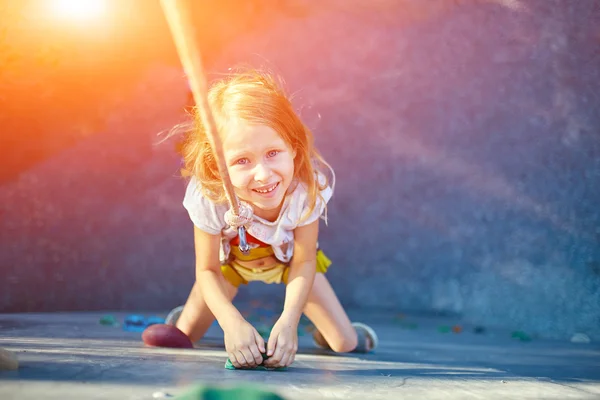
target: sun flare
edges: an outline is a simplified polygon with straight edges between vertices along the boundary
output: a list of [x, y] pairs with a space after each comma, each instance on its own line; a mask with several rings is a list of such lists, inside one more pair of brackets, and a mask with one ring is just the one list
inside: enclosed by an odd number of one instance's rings
[[67, 19], [80, 21], [98, 18], [106, 12], [106, 0], [52, 0], [52, 7], [55, 14], [59, 17]]

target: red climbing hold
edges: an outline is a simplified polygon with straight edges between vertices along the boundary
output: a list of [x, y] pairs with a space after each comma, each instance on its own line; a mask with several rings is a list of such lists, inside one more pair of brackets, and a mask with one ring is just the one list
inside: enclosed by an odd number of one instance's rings
[[194, 347], [191, 341], [184, 333], [174, 326], [163, 324], [154, 324], [145, 329], [142, 335], [142, 339], [145, 344], [150, 346], [157, 347], [182, 348], [192, 348]]

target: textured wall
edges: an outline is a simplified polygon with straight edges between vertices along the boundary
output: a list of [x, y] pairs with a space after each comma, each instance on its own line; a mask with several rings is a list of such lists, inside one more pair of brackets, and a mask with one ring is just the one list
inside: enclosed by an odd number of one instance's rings
[[[282, 20], [262, 32], [244, 37], [225, 50], [213, 69], [217, 71], [241, 62], [268, 66], [284, 75], [302, 114], [315, 133], [319, 147], [337, 171], [338, 187], [330, 208], [330, 224], [322, 229], [322, 246], [335, 263], [329, 275], [344, 304], [429, 312], [454, 312], [473, 322], [521, 328], [560, 338], [581, 331], [600, 339], [600, 66], [600, 8], [598, 0], [556, 1], [441, 2], [432, 10], [424, 11], [413, 2], [377, 2], [379, 9], [329, 5], [297, 18]], [[19, 178], [0, 186], [0, 272], [0, 309], [7, 311], [86, 309], [167, 309], [185, 300], [193, 279], [193, 254], [190, 222], [181, 206], [184, 183], [175, 177], [178, 165], [170, 144], [152, 147], [156, 132], [177, 123], [186, 93], [180, 71], [158, 66], [146, 71], [136, 92], [129, 94], [127, 112], [116, 111], [103, 133], [90, 138], [23, 173]], [[241, 293], [241, 300], [265, 294], [281, 297], [283, 288], [254, 284]]]

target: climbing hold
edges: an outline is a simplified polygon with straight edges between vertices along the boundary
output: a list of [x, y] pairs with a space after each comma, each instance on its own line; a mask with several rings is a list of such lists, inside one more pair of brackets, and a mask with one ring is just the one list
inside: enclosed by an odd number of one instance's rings
[[571, 338], [571, 342], [574, 343], [589, 343], [592, 341], [591, 340], [586, 334], [582, 333], [575, 333]]
[[140, 315], [128, 315], [125, 319], [123, 326], [123, 330], [134, 332], [142, 332], [146, 327], [146, 322], [144, 317]]
[[115, 317], [111, 315], [105, 315], [100, 318], [99, 322], [101, 325], [110, 326], [119, 326], [119, 324]]
[[[243, 370], [251, 370], [270, 371], [283, 371], [287, 370], [287, 367], [272, 368], [268, 368], [262, 364], [258, 366], [253, 368], [243, 368]], [[239, 368], [237, 368], [231, 363], [230, 359], [227, 359], [227, 360], [224, 367], [229, 370], [236, 370]], [[263, 360], [263, 361], [269, 358], [266, 354], [262, 354]]]
[[531, 337], [524, 332], [522, 331], [513, 331], [511, 335], [512, 338], [519, 339], [520, 341], [527, 342], [531, 341]]
[[180, 330], [174, 326], [163, 324], [153, 324], [144, 330], [142, 334], [142, 339], [145, 344], [151, 346], [156, 347], [179, 348], [194, 348], [193, 344], [189, 338]]
[[451, 330], [452, 329], [448, 326], [444, 325], [437, 327], [438, 332], [443, 333], [449, 333]]
[[141, 315], [130, 315], [125, 318], [123, 326], [123, 330], [134, 332], [142, 332], [148, 327], [152, 325], [165, 323], [165, 319], [161, 317], [153, 316], [146, 318]]
[[462, 327], [459, 325], [455, 325], [452, 327], [452, 331], [457, 334], [462, 332]]
[[15, 370], [19, 368], [19, 363], [16, 355], [12, 352], [3, 348], [0, 348], [0, 370]]
[[254, 400], [284, 400], [284, 398], [276, 393], [259, 388], [255, 386], [245, 384], [241, 384], [230, 388], [208, 385], [198, 385], [193, 387], [183, 394], [176, 396], [175, 400], [231, 400], [235, 399]]
[[409, 329], [413, 330], [418, 328], [418, 325], [415, 323], [402, 322], [401, 321], [400, 326], [405, 329]]
[[164, 324], [165, 322], [165, 318], [160, 317], [156, 316], [151, 316], [146, 319], [145, 322], [146, 327], [156, 324]]
[[475, 328], [474, 326], [473, 332], [477, 334], [481, 334], [485, 333], [485, 328], [482, 326], [476, 326]]

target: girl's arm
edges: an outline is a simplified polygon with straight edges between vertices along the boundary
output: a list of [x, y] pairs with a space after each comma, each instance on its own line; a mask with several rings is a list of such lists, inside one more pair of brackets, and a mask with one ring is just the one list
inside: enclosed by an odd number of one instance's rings
[[217, 320], [224, 332], [224, 339], [226, 350], [232, 363], [237, 368], [254, 367], [264, 362], [261, 353], [265, 352], [264, 340], [252, 325], [247, 322], [230, 300], [226, 293], [225, 279], [220, 269], [219, 249], [221, 239], [219, 235], [211, 235], [195, 227], [196, 271], [196, 279], [205, 302]]
[[220, 235], [211, 235], [194, 226], [194, 235], [196, 259], [196, 280], [201, 290], [205, 302], [217, 320], [220, 326], [225, 330], [229, 327], [244, 320], [243, 316], [239, 312], [228, 298], [224, 278], [220, 269], [220, 260], [219, 255], [221, 238]]
[[282, 315], [291, 319], [297, 324], [299, 321], [311, 290], [316, 272], [316, 265], [317, 243], [319, 227], [319, 219], [307, 225], [296, 228], [294, 232], [294, 254], [291, 261], [285, 298], [284, 309]]
[[283, 312], [271, 331], [267, 347], [267, 356], [270, 358], [265, 361], [265, 365], [271, 367], [284, 367], [292, 364], [298, 347], [297, 330], [298, 324], [311, 290], [316, 272], [316, 258], [319, 221], [317, 220], [312, 223], [295, 229], [294, 234], [294, 254], [290, 265]]

